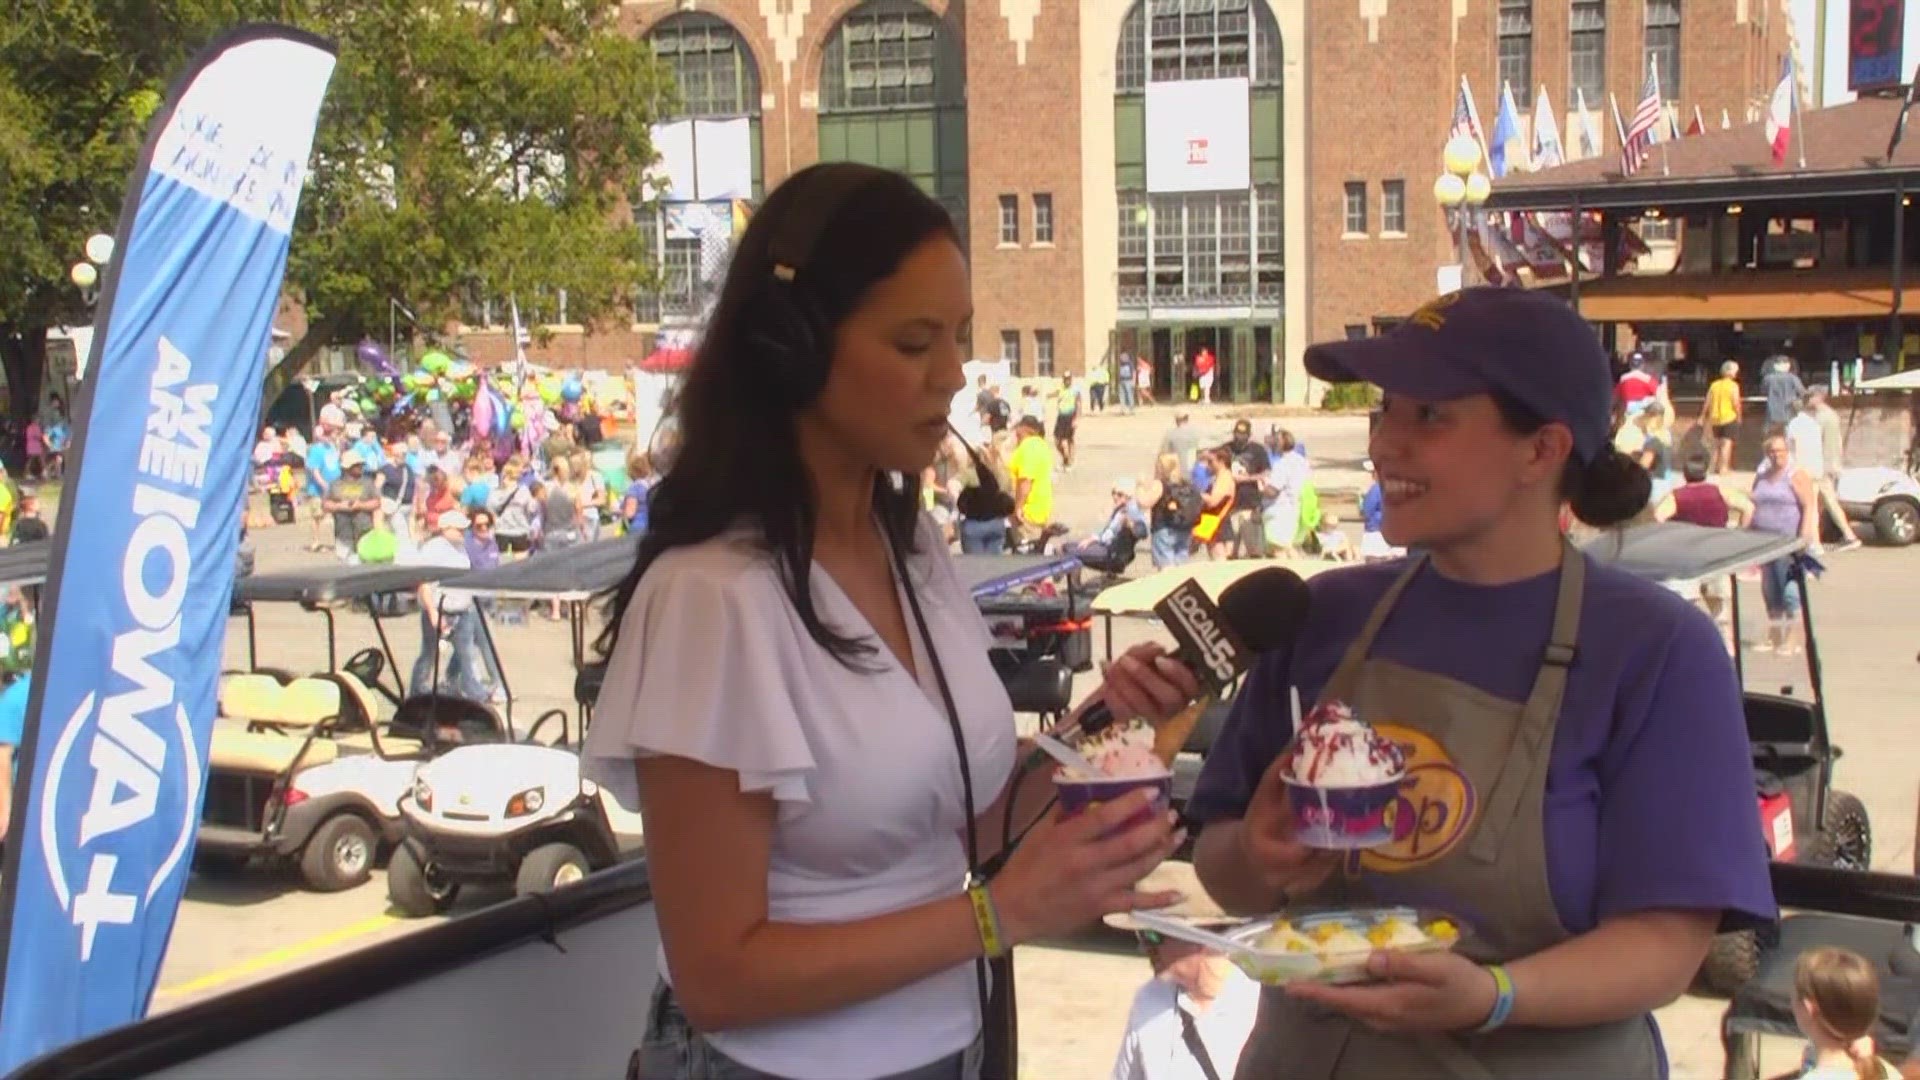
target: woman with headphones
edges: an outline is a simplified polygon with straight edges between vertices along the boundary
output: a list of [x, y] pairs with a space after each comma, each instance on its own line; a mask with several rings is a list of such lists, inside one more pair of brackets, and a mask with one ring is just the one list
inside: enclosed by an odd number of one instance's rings
[[[1386, 336], [1310, 347], [1307, 370], [1325, 381], [1375, 383], [1385, 397], [1369, 450], [1384, 495], [1384, 539], [1423, 555], [1326, 572], [1311, 579], [1312, 614], [1292, 650], [1265, 654], [1250, 675], [1205, 766], [1188, 812], [1203, 824], [1194, 863], [1210, 894], [1232, 911], [1266, 913], [1296, 904], [1406, 904], [1445, 912], [1464, 932], [1456, 952], [1373, 955], [1367, 985], [1269, 988], [1238, 1073], [1247, 1080], [1513, 1080], [1567, 1077], [1664, 1078], [1666, 1059], [1651, 1013], [1687, 989], [1716, 932], [1776, 917], [1756, 805], [1739, 685], [1713, 622], [1665, 587], [1590, 560], [1563, 537], [1555, 519], [1564, 503], [1588, 526], [1613, 527], [1635, 516], [1649, 497], [1646, 471], [1609, 445], [1610, 366], [1594, 332], [1564, 300], [1526, 290], [1475, 287], [1438, 298]], [[1340, 701], [1402, 748], [1408, 762], [1386, 845], [1342, 857], [1301, 844], [1283, 789], [1293, 690], [1304, 703]]]
[[[680, 400], [681, 454], [654, 491], [636, 564], [615, 595], [602, 648], [610, 659], [585, 754], [594, 773], [622, 790], [637, 781], [662, 944], [661, 976], [632, 1069], [647, 1080], [1011, 1078], [1010, 1047], [989, 1002], [1009, 985], [1011, 945], [1083, 926], [1104, 914], [1175, 899], [1134, 885], [1182, 842], [1170, 816], [1148, 813], [1145, 798], [1121, 799], [1066, 820], [1045, 816], [989, 880], [981, 876], [1018, 828], [1043, 816], [1052, 787], [1016, 742], [1010, 703], [989, 662], [987, 630], [915, 488], [944, 438], [952, 398], [961, 390], [971, 312], [967, 265], [948, 214], [904, 176], [864, 166], [837, 163], [802, 170], [770, 195], [741, 239]], [[1111, 665], [1100, 694], [1119, 715], [1169, 717], [1198, 691], [1191, 673], [1153, 647], [1139, 647]]]

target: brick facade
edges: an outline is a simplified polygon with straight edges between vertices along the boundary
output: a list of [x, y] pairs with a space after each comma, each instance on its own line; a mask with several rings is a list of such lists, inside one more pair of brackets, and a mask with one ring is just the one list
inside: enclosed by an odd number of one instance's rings
[[[1483, 126], [1491, 132], [1499, 106], [1496, 19], [1499, 0], [1390, 0], [1365, 5], [1339, 0], [1315, 6], [1309, 24], [1311, 58], [1341, 58], [1339, 63], [1313, 63], [1309, 72], [1315, 106], [1311, 141], [1312, 259], [1310, 331], [1313, 341], [1340, 337], [1345, 327], [1403, 315], [1436, 293], [1438, 267], [1455, 262], [1451, 238], [1431, 192], [1461, 73], [1467, 75]], [[1682, 4], [1680, 108], [1684, 127], [1697, 104], [1710, 127], [1718, 128], [1723, 107], [1737, 126], [1769, 96], [1789, 41], [1790, 22], [1782, 0], [1723, 0]], [[1570, 153], [1575, 152], [1569, 55], [1571, 0], [1533, 0], [1532, 22], [1533, 89], [1545, 84]], [[1607, 86], [1630, 115], [1643, 83], [1645, 0], [1608, 0], [1606, 7]], [[1406, 183], [1408, 235], [1404, 242], [1380, 237], [1381, 181], [1397, 178]], [[1343, 238], [1343, 187], [1349, 180], [1368, 183], [1371, 237]], [[1620, 147], [1608, 101], [1587, 102], [1597, 113], [1604, 154], [1617, 154]], [[1372, 41], [1360, 8], [1385, 8]], [[1530, 131], [1531, 108], [1523, 107], [1523, 131]], [[1388, 248], [1405, 257], [1382, 258]]]
[[[1495, 0], [1272, 0], [1285, 49], [1287, 314], [1284, 353], [1293, 366], [1307, 343], [1341, 336], [1347, 327], [1404, 314], [1435, 293], [1437, 268], [1454, 261], [1452, 240], [1430, 195], [1459, 77], [1470, 79], [1484, 124], [1491, 127], [1498, 107]], [[1052, 329], [1056, 372], [1079, 371], [1103, 355], [1114, 311], [1112, 88], [1118, 26], [1129, 0], [928, 0], [947, 33], [959, 36], [967, 83], [968, 204], [976, 305], [974, 355], [996, 358], [1002, 329], [1019, 330], [1024, 371], [1034, 372], [1036, 329]], [[640, 0], [627, 4], [623, 21], [637, 35], [682, 10], [722, 17], [739, 32], [760, 68], [763, 181], [769, 189], [817, 156], [820, 62], [828, 36], [862, 0]], [[1681, 107], [1689, 119], [1696, 102], [1713, 126], [1724, 107], [1738, 125], [1768, 94], [1789, 39], [1785, 0], [1718, 0], [1683, 3]], [[566, 327], [532, 350], [536, 360], [561, 366], [619, 367], [651, 348], [651, 328], [619, 324], [589, 333]], [[1547, 86], [1570, 145], [1569, 0], [1533, 0], [1533, 82]], [[1642, 80], [1644, 0], [1607, 0], [1607, 84], [1630, 111]], [[1343, 238], [1345, 184], [1367, 185], [1370, 236]], [[1406, 235], [1381, 236], [1382, 181], [1404, 182]], [[471, 355], [486, 362], [512, 354], [505, 331], [469, 331], [463, 339]], [[1004, 248], [998, 243], [999, 196], [1018, 197], [1021, 243]], [[1050, 248], [1033, 243], [1035, 193], [1052, 196], [1054, 239]], [[1599, 111], [1605, 154], [1618, 151], [1605, 101], [1588, 103]], [[1305, 380], [1294, 376], [1288, 394], [1298, 400]]]

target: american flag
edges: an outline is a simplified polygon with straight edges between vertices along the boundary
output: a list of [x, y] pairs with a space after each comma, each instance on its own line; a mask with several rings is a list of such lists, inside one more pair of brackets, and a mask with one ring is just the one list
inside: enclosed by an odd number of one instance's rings
[[1466, 77], [1462, 75], [1448, 140], [1464, 135], [1472, 138], [1478, 144], [1484, 148], [1486, 144], [1485, 137]]
[[1644, 165], [1654, 141], [1655, 130], [1664, 118], [1658, 76], [1657, 61], [1649, 64], [1647, 79], [1642, 96], [1626, 130], [1621, 153], [1622, 174], [1629, 176], [1634, 174]]

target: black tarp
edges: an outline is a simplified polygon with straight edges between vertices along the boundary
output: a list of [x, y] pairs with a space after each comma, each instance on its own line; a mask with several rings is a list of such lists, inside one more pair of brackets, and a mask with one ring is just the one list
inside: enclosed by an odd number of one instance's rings
[[0, 587], [38, 585], [43, 583], [48, 573], [53, 543], [49, 540], [37, 540], [0, 548]]
[[373, 566], [321, 566], [305, 570], [250, 575], [236, 581], [234, 597], [237, 602], [297, 603], [313, 606], [395, 592], [409, 592], [426, 583], [444, 580], [468, 572], [459, 569], [431, 566], [384, 564]]
[[[448, 588], [483, 595], [535, 597], [582, 598], [614, 588], [631, 568], [639, 542], [632, 536], [602, 540], [468, 573], [446, 583]], [[1068, 573], [1079, 565], [1071, 556], [1019, 556], [963, 555], [955, 558], [959, 577], [977, 599]]]
[[1659, 581], [1686, 581], [1725, 575], [1773, 561], [1801, 549], [1802, 543], [1798, 537], [1748, 530], [1714, 528], [1678, 522], [1660, 522], [1607, 532], [1584, 543], [1581, 548], [1598, 562], [1617, 566], [1638, 576]]

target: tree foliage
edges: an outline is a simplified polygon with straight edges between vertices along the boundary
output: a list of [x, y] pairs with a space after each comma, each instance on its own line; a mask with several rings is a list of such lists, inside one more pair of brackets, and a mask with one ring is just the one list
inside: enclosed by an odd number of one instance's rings
[[18, 409], [26, 346], [52, 326], [82, 322], [91, 316], [66, 274], [88, 234], [113, 229], [147, 119], [183, 63], [221, 31], [239, 22], [267, 18], [309, 28], [335, 41], [341, 55], [318, 129], [311, 182], [303, 194], [289, 259], [287, 290], [308, 312], [309, 334], [291, 347], [275, 378], [282, 382], [321, 347], [386, 334], [391, 300], [406, 306], [430, 329], [454, 322], [467, 297], [529, 301], [565, 289], [570, 321], [590, 324], [621, 315], [647, 278], [644, 242], [622, 211], [653, 157], [648, 131], [673, 94], [668, 72], [618, 21], [621, 0], [522, 0], [510, 5], [448, 0], [23, 0], [21, 15], [0, 28], [0, 233], [8, 248], [0, 264], [0, 342]]

